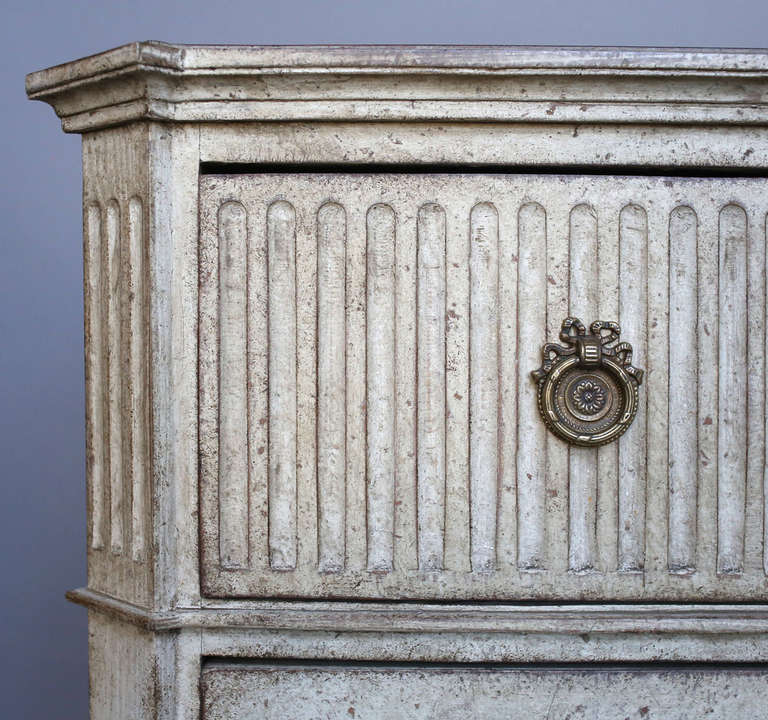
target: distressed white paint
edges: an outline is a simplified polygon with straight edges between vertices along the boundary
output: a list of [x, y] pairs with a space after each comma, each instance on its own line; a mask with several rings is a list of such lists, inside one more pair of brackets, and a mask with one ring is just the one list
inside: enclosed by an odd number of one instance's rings
[[419, 568], [423, 570], [439, 570], [443, 568], [444, 556], [445, 496], [445, 407], [445, 328], [446, 306], [445, 269], [445, 214], [443, 208], [435, 204], [426, 204], [419, 209], [417, 230], [418, 246], [417, 307], [418, 316], [417, 377], [418, 388], [417, 407], [417, 464], [418, 554]]
[[541, 337], [546, 335], [546, 306], [544, 300], [546, 289], [546, 214], [544, 208], [535, 203], [527, 203], [519, 209], [517, 220], [519, 263], [520, 271], [517, 296], [518, 363], [517, 384], [518, 388], [517, 499], [517, 563], [521, 569], [535, 569], [541, 567], [544, 548], [545, 506], [545, 451], [547, 434], [538, 413], [535, 388], [527, 376], [527, 368], [535, 369], [541, 363]]
[[[639, 366], [646, 369], [644, 380], [646, 389], [638, 407], [638, 414], [643, 413], [645, 430], [641, 422], [640, 428], [645, 437], [645, 483], [641, 471], [638, 484], [629, 486], [626, 509], [635, 508], [636, 514], [627, 532], [627, 547], [629, 551], [624, 560], [633, 572], [641, 568], [645, 572], [660, 573], [669, 572], [669, 562], [664, 560], [668, 552], [668, 514], [653, 512], [654, 508], [669, 506], [669, 419], [669, 321], [669, 223], [670, 211], [667, 205], [662, 213], [655, 212], [655, 203], [644, 203], [643, 213], [633, 218], [641, 234], [645, 233], [647, 252], [645, 276], [646, 288], [646, 332], [639, 331], [640, 341], [637, 353]], [[639, 457], [642, 450], [636, 450]]]
[[269, 306], [269, 543], [271, 567], [278, 570], [294, 569], [296, 562], [296, 414], [297, 410], [296, 389], [296, 286], [295, 210], [290, 203], [283, 201], [276, 201], [269, 206], [267, 214]]
[[[758, 608], [659, 604], [765, 600], [765, 180], [737, 178], [740, 169], [763, 170], [768, 164], [768, 133], [762, 125], [768, 58], [763, 52], [472, 48], [199, 48], [140, 43], [30, 76], [29, 93], [54, 104], [67, 131], [84, 131], [87, 436], [92, 607], [114, 614], [91, 618], [93, 717], [197, 717], [201, 655], [436, 662], [701, 659], [763, 661], [768, 657]], [[639, 416], [620, 444], [576, 454], [541, 427], [530, 377], [544, 341], [556, 341], [559, 321], [586, 297], [600, 319], [619, 319], [638, 366], [646, 368]], [[366, 175], [207, 177], [198, 185], [200, 163], [296, 163], [375, 163], [530, 166], [532, 174]], [[220, 302], [218, 208], [240, 202], [248, 219], [233, 284]], [[383, 304], [370, 305], [367, 212], [382, 205], [391, 208]], [[376, 606], [327, 603], [337, 613], [270, 597], [506, 601], [504, 606], [447, 606], [439, 617], [425, 604]], [[509, 602], [531, 600], [649, 600], [650, 614], [634, 618], [619, 606], [601, 606], [611, 619], [596, 619], [597, 605], [573, 606], [558, 619]], [[481, 264], [472, 219], [493, 204], [498, 217], [498, 306], [492, 319], [492, 254]], [[588, 176], [588, 169], [642, 168], [728, 168], [734, 177], [720, 179]], [[588, 204], [598, 217], [596, 236], [569, 255], [569, 214]], [[341, 262], [339, 222], [327, 247], [317, 229], [322, 206], [343, 208], [347, 230]], [[386, 420], [374, 434], [381, 483], [371, 485], [370, 398]], [[541, 165], [586, 168], [582, 177], [534, 175]], [[597, 287], [580, 287], [585, 254], [597, 258]], [[406, 673], [397, 683], [423, 695], [430, 686], [425, 677]], [[678, 210], [688, 206], [698, 219], [695, 249]], [[174, 634], [127, 630], [125, 620], [154, 628], [182, 623]], [[438, 207], [443, 228], [419, 222], [419, 209]], [[240, 396], [219, 396], [220, 371], [233, 388], [246, 383]], [[728, 710], [740, 715], [741, 685], [727, 696]], [[442, 269], [422, 260], [438, 240]], [[600, 703], [626, 687], [613, 677]], [[492, 342], [496, 329], [498, 385], [494, 388]], [[463, 697], [455, 681], [439, 698]], [[519, 613], [511, 626], [500, 607]], [[685, 403], [677, 390], [695, 384]], [[664, 690], [686, 685], [679, 674]], [[584, 682], [571, 670], [563, 683]]]
[[721, 210], [719, 220], [719, 336], [718, 411], [718, 572], [726, 574], [740, 573], [743, 569], [744, 548], [746, 473], [746, 456], [745, 429], [747, 425], [747, 393], [745, 388], [747, 359], [747, 216], [740, 206], [730, 204]]
[[496, 555], [496, 526], [499, 468], [498, 450], [499, 380], [498, 301], [498, 213], [491, 203], [482, 203], [472, 208], [470, 220], [470, 353], [470, 473], [472, 570], [489, 571], [495, 569]]
[[105, 502], [106, 498], [105, 476], [108, 465], [107, 450], [103, 431], [105, 394], [102, 382], [105, 363], [102, 312], [103, 284], [105, 276], [102, 258], [102, 211], [98, 204], [92, 204], [86, 208], [84, 249], [85, 309], [85, 324], [87, 336], [85, 361], [87, 422], [86, 435], [86, 454], [91, 495], [90, 502], [91, 547], [97, 551], [104, 547]]
[[[569, 569], [577, 572], [594, 570], [597, 555], [596, 540], [597, 463], [597, 449], [572, 447], [569, 450]], [[594, 208], [587, 204], [579, 204], [571, 210], [569, 221], [569, 253], [570, 259], [569, 314], [580, 319], [589, 326], [592, 318], [597, 319], [599, 279], [598, 270], [598, 215]]]
[[393, 553], [394, 478], [395, 472], [395, 419], [392, 392], [394, 388], [394, 343], [395, 280], [394, 275], [395, 251], [395, 215], [391, 207], [384, 205], [374, 205], [367, 212], [367, 315], [366, 319], [367, 341], [366, 366], [367, 384], [367, 457], [368, 509], [367, 513], [368, 541], [368, 568], [374, 571], [386, 571], [392, 569]]
[[[698, 356], [713, 357], [697, 307], [695, 269], [718, 276], [718, 267], [697, 261], [713, 233], [717, 244], [719, 215], [733, 189], [716, 180], [526, 175], [274, 175], [210, 177], [202, 181], [203, 219], [223, 202], [236, 200], [265, 219], [248, 242], [259, 246], [267, 241], [266, 215], [277, 196], [296, 213], [298, 264], [317, 268], [317, 291], [286, 293], [282, 307], [310, 308], [318, 328], [327, 312], [336, 318], [332, 352], [324, 329], [318, 334], [317, 367], [304, 360], [296, 401], [309, 409], [318, 390], [317, 411], [296, 426], [295, 467], [305, 478], [297, 497], [296, 545], [304, 548], [290, 573], [270, 571], [253, 552], [246, 566], [236, 572], [206, 559], [204, 581], [208, 592], [248, 597], [276, 595], [452, 599], [593, 598], [676, 600], [727, 597], [735, 591], [760, 594], [762, 522], [758, 506], [747, 507], [741, 536], [754, 558], [751, 572], [725, 587], [715, 572], [718, 512], [707, 478], [708, 466], [685, 467], [689, 484], [677, 492], [673, 459], [681, 442], [692, 459], [700, 456], [685, 443], [698, 434], [692, 418], [673, 422], [681, 394], [667, 388], [686, 387], [693, 398], [701, 393]], [[622, 339], [634, 345], [634, 364], [646, 370], [637, 418], [618, 444], [596, 450], [571, 448], [547, 432], [539, 416], [530, 370], [540, 365], [543, 341], [556, 341], [561, 319], [570, 312], [586, 321], [612, 318], [602, 308], [620, 313]], [[255, 476], [239, 503], [250, 502], [251, 539], [270, 533], [269, 513], [292, 522], [293, 507], [260, 495], [264, 474]], [[324, 448], [332, 435], [349, 455], [330, 495]], [[701, 242], [683, 246], [676, 240], [681, 206], [697, 212]], [[334, 219], [335, 261], [328, 266], [321, 233], [327, 210]], [[758, 203], [762, 180], [739, 180], [737, 189], [746, 204]], [[207, 489], [203, 496], [206, 518], [223, 506]], [[694, 573], [674, 555], [681, 546], [696, 569]], [[206, 520], [203, 543], [213, 542], [217, 531]], [[689, 299], [683, 317], [675, 308], [682, 295]], [[512, 422], [519, 411], [511, 441], [503, 424]], [[334, 377], [333, 404], [324, 389]], [[269, 418], [260, 432], [275, 436]], [[511, 266], [522, 271], [509, 277], [501, 268]], [[274, 389], [270, 371], [260, 385]], [[258, 447], [250, 446], [249, 456], [259, 458]], [[681, 261], [687, 275], [677, 283]], [[681, 343], [673, 351], [669, 333]], [[207, 359], [200, 382], [207, 383]]]
[[148, 376], [146, 330], [146, 316], [147, 306], [145, 258], [146, 249], [144, 227], [145, 220], [143, 204], [139, 197], [131, 197], [128, 203], [129, 269], [128, 280], [128, 298], [130, 322], [130, 376], [129, 389], [131, 401], [130, 413], [131, 421], [131, 494], [132, 558], [137, 561], [144, 561], [147, 542], [146, 510], [148, 483], [148, 400], [147, 396]]
[[[637, 204], [628, 204], [620, 211], [619, 234], [619, 316], [623, 336], [633, 347], [633, 365], [645, 369], [648, 356], [646, 349], [648, 332], [648, 228], [646, 209]], [[646, 389], [640, 396], [637, 412], [632, 431], [619, 438], [618, 511], [618, 568], [624, 571], [639, 571], [643, 569], [645, 553], [646, 471], [647, 465], [646, 442], [646, 411], [648, 390], [646, 381]]]
[[[618, 458], [619, 446], [617, 442], [598, 448], [596, 520], [596, 532], [598, 540], [598, 567], [602, 572], [614, 571], [618, 566], [618, 543], [613, 542], [613, 529], [618, 527], [618, 489], [619, 466]], [[599, 227], [601, 237], [606, 238], [598, 243], [598, 297], [599, 315], [601, 319], [619, 318], [620, 290], [616, 283], [609, 281], [619, 275], [620, 261], [620, 252], [619, 243], [614, 240], [619, 237], [620, 214], [604, 213]]]
[[[446, 411], [446, 457], [444, 563], [444, 570], [469, 573], [479, 563], [472, 560], [473, 550], [480, 543], [478, 538], [473, 539], [471, 498], [478, 499], [473, 493], [471, 474], [471, 440], [470, 417], [472, 413], [470, 388], [472, 295], [470, 278], [471, 230], [467, 231], [468, 215], [471, 226], [474, 209], [458, 204], [446, 206], [446, 237], [452, 240], [446, 243], [446, 317], [445, 326], [446, 340], [445, 355], [446, 377], [445, 393]], [[496, 538], [491, 536], [498, 528], [495, 508], [486, 508], [484, 528], [480, 531], [486, 534], [482, 544], [492, 548], [496, 543]], [[498, 504], [498, 491], [494, 489], [492, 502]], [[485, 551], [485, 560], [489, 558], [490, 551]], [[494, 381], [498, 386], [498, 375]]]
[[461, 668], [372, 666], [367, 668], [343, 667], [325, 668], [316, 664], [284, 667], [262, 662], [250, 664], [213, 664], [203, 667], [201, 686], [206, 720], [281, 720], [287, 716], [301, 720], [313, 720], [321, 711], [324, 717], [335, 720], [352, 717], [392, 719], [401, 718], [463, 720], [469, 711], [474, 719], [489, 720], [500, 717], [577, 718], [588, 708], [590, 719], [609, 720], [629, 714], [685, 720], [693, 716], [735, 717], [751, 715], [755, 697], [764, 691], [766, 670], [660, 669], [555, 669], [493, 668], [477, 672], [468, 667]]
[[218, 380], [219, 402], [218, 428], [219, 432], [219, 539], [222, 566], [235, 568], [248, 566], [248, 502], [242, 502], [248, 495], [248, 423], [247, 400], [247, 243], [247, 213], [242, 203], [230, 201], [222, 204], [218, 212], [219, 257], [218, 262], [219, 294], [219, 376]]
[[106, 207], [106, 262], [104, 308], [106, 315], [107, 357], [107, 388], [110, 494], [110, 546], [113, 553], [118, 555], [122, 553], [124, 545], [124, 492], [123, 423], [123, 386], [121, 381], [122, 345], [123, 260], [120, 208], [116, 200], [111, 200]]
[[322, 571], [333, 572], [342, 569], [344, 562], [346, 451], [346, 363], [345, 302], [346, 260], [345, 255], [346, 225], [344, 208], [335, 203], [329, 203], [322, 206], [317, 214], [318, 284], [317, 334], [318, 382], [317, 442], [318, 528], [319, 566]]
[[697, 347], [698, 322], [697, 317], [698, 296], [697, 285], [698, 218], [690, 207], [680, 206], [672, 210], [669, 221], [670, 266], [669, 271], [669, 408], [669, 552], [668, 563], [670, 570], [683, 573], [694, 571], [696, 564], [696, 518], [698, 469], [697, 411], [698, 407], [696, 392], [698, 356]]

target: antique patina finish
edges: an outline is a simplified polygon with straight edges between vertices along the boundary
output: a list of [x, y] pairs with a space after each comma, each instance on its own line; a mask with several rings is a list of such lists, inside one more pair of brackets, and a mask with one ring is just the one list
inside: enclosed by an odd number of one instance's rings
[[642, 381], [643, 371], [632, 366], [632, 346], [626, 342], [619, 343], [620, 328], [617, 322], [595, 321], [590, 326], [590, 335], [578, 318], [568, 317], [563, 322], [559, 337], [566, 346], [548, 342], [543, 348], [543, 365], [531, 373], [538, 386], [538, 400], [541, 416], [548, 428], [571, 444], [585, 446], [600, 446], [616, 440], [627, 430], [634, 419], [638, 408], [638, 387]]
[[89, 609], [91, 718], [242, 720], [260, 717], [748, 717], [763, 705], [768, 659], [766, 504], [766, 217], [768, 210], [768, 52], [731, 50], [451, 47], [252, 47], [186, 46], [138, 42], [28, 76], [29, 96], [53, 104], [65, 131], [83, 135], [88, 586], [68, 596]]

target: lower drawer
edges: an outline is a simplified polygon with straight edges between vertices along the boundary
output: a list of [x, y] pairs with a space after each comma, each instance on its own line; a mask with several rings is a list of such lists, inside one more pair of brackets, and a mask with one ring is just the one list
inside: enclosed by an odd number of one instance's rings
[[720, 719], [757, 717], [764, 706], [768, 666], [569, 666], [547, 667], [391, 664], [381, 665], [340, 665], [232, 662], [214, 661], [204, 664], [201, 683], [204, 720], [278, 720], [359, 719], [391, 720], [403, 718], [462, 720], [469, 718], [507, 719], [560, 718], [602, 720], [661, 718], [667, 720], [699, 718]]

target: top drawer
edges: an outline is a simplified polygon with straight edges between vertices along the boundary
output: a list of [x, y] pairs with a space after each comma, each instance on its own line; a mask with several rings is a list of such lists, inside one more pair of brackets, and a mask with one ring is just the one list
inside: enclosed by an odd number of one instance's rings
[[[768, 183], [763, 179], [474, 174], [263, 174], [202, 177], [200, 186], [199, 417], [203, 592], [209, 596], [258, 597], [544, 600], [754, 600], [768, 598], [764, 557], [765, 379], [765, 230]], [[596, 449], [570, 446], [548, 431], [538, 415], [536, 385], [529, 374], [540, 365], [542, 344], [557, 341], [561, 321], [567, 316], [620, 321], [623, 338], [634, 347], [633, 364], [645, 370], [636, 420], [619, 441]]]

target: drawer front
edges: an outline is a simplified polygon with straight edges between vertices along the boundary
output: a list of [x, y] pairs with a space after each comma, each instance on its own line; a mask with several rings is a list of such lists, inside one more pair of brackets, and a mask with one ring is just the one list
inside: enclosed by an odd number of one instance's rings
[[[637, 600], [752, 600], [768, 598], [764, 556], [765, 462], [765, 254], [768, 183], [764, 179], [475, 174], [255, 174], [201, 177], [199, 309], [199, 416], [203, 591], [209, 596], [339, 598]], [[543, 343], [557, 341], [561, 323], [570, 314], [585, 322], [615, 319], [634, 350], [633, 365], [645, 370], [635, 421], [619, 440], [599, 448], [571, 446], [548, 431], [539, 416], [536, 384], [529, 374], [541, 365]]]
[[664, 718], [668, 720], [686, 720], [703, 717], [717, 719], [753, 717], [763, 702], [768, 672], [765, 668], [741, 669], [547, 669], [393, 666], [367, 667], [272, 666], [244, 664], [237, 665], [211, 664], [202, 673], [203, 719], [208, 720], [267, 720], [274, 718], [345, 720], [429, 719], [464, 720], [469, 717], [478, 719], [579, 718], [594, 720], [625, 718]]

